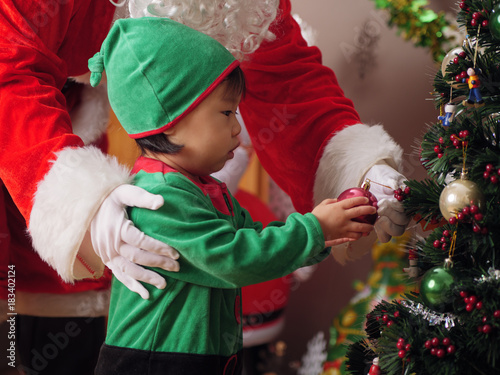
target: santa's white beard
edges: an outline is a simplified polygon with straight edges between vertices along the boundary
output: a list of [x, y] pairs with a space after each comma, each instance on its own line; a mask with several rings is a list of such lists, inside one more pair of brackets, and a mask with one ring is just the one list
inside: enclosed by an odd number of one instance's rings
[[152, 17], [167, 17], [204, 33], [219, 41], [238, 59], [242, 59], [244, 55], [255, 51], [264, 40], [271, 40], [275, 37], [269, 30], [269, 26], [275, 19], [278, 12], [279, 0], [229, 0], [225, 1], [217, 0], [129, 0], [130, 17], [135, 18], [147, 16]]

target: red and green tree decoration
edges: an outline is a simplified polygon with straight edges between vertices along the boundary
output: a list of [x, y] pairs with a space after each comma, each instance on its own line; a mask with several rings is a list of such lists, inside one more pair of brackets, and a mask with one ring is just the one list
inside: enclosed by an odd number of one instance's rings
[[349, 348], [347, 366], [351, 374], [426, 374], [441, 375], [464, 374], [500, 374], [500, 0], [485, 1], [467, 0], [462, 2], [456, 19], [467, 35], [461, 47], [448, 52], [434, 80], [435, 107], [439, 110], [439, 118], [427, 127], [420, 146], [420, 159], [429, 176], [423, 181], [407, 180], [403, 202], [406, 212], [423, 225], [425, 237], [416, 242], [412, 252], [418, 255], [418, 266], [422, 272], [418, 278], [419, 292], [406, 294], [400, 301], [382, 301], [367, 316], [366, 338], [353, 344]]

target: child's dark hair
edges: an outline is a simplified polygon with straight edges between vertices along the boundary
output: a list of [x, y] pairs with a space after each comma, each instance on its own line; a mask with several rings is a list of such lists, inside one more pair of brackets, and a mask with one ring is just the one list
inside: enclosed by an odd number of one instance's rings
[[[178, 153], [183, 147], [183, 145], [178, 145], [169, 141], [168, 136], [163, 133], [153, 135], [135, 140], [143, 155], [149, 152], [153, 153], [172, 154]], [[222, 81], [227, 83], [226, 88], [225, 96], [237, 96], [241, 94], [244, 96], [246, 87], [245, 82], [244, 74], [240, 67], [237, 67]]]

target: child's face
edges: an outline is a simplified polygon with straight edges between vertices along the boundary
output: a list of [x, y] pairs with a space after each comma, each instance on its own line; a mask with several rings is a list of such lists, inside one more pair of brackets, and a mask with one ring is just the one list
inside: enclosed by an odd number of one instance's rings
[[190, 113], [171, 129], [166, 132], [172, 143], [185, 145], [180, 152], [174, 155], [168, 155], [169, 163], [175, 168], [192, 176], [201, 176], [210, 174], [222, 169], [226, 161], [234, 156], [233, 152], [239, 145], [238, 135], [241, 131], [241, 127], [237, 120], [235, 115], [241, 96], [229, 96], [224, 88], [227, 83], [223, 82]]

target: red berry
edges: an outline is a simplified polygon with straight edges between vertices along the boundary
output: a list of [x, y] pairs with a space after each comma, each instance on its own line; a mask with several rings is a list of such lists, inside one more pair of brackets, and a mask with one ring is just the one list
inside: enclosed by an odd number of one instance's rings
[[432, 347], [432, 345], [431, 340], [427, 340], [424, 345], [426, 347], [424, 348], [431, 349]]
[[487, 164], [485, 168], [486, 171], [491, 172], [494, 168], [495, 167], [491, 164]]
[[489, 23], [489, 21], [487, 20], [483, 20], [482, 23], [482, 27], [488, 27]]
[[448, 246], [448, 244], [447, 243], [443, 243], [441, 247], [442, 250], [446, 251]]
[[457, 215], [457, 220], [461, 221], [464, 220], [465, 216], [462, 212], [458, 212]]
[[411, 345], [410, 344], [406, 344], [405, 349], [407, 351], [409, 351], [411, 349]]
[[448, 338], [443, 338], [442, 343], [445, 346], [449, 346], [451, 342], [452, 341]]
[[471, 26], [476, 27], [478, 25], [478, 21], [476, 19], [472, 19], [470, 23]]
[[387, 323], [387, 327], [388, 327], [392, 326], [394, 322], [391, 320], [390, 319]]
[[385, 313], [382, 317], [383, 322], [386, 323], [389, 319], [388, 315], [386, 314]]
[[481, 213], [478, 213], [474, 214], [474, 219], [477, 221], [482, 221], [484, 217], [485, 216]]
[[486, 324], [482, 327], [482, 332], [485, 334], [489, 334], [491, 332], [492, 328], [490, 325]]
[[465, 297], [464, 299], [464, 303], [467, 304], [471, 303], [470, 302], [468, 297]]
[[453, 63], [456, 64], [460, 63], [459, 62], [459, 58], [457, 57], [456, 57], [453, 59]]
[[469, 297], [469, 303], [474, 304], [476, 304], [477, 300], [477, 297], [473, 295]]
[[436, 355], [437, 349], [433, 347], [430, 351], [431, 355], [435, 356]]
[[404, 192], [405, 195], [409, 195], [411, 192], [411, 191], [410, 187], [406, 186], [408, 187], [405, 187]]
[[470, 135], [468, 134], [470, 134], [468, 130], [463, 130], [463, 137], [466, 138]]
[[401, 358], [401, 359], [405, 357], [406, 353], [406, 351], [404, 350], [400, 350], [398, 353], [399, 358]]
[[470, 213], [470, 208], [469, 206], [465, 206], [462, 210], [462, 213], [465, 215], [469, 215]]
[[437, 347], [439, 344], [439, 340], [436, 336], [435, 338], [431, 339], [431, 343], [433, 347]]
[[456, 147], [459, 147], [461, 143], [458, 139], [454, 139], [453, 141], [453, 145]]
[[486, 179], [488, 179], [490, 176], [489, 172], [487, 171], [486, 170], [483, 174], [483, 178]]
[[500, 175], [500, 168], [498, 169], [497, 170], [497, 174]]
[[497, 184], [498, 182], [498, 176], [496, 175], [492, 175], [490, 178], [490, 182], [493, 184]]
[[488, 232], [488, 228], [484, 227], [481, 229], [481, 234], [483, 235], [487, 235], [489, 231]]
[[495, 319], [499, 319], [500, 317], [500, 310], [496, 310], [493, 315], [493, 316]]
[[475, 214], [479, 212], [479, 209], [477, 205], [472, 204], [470, 207], [470, 212], [471, 214]]
[[456, 75], [455, 77], [455, 81], [457, 82], [461, 82], [462, 79], [461, 79], [460, 75]]
[[440, 137], [439, 139], [439, 143], [442, 144], [444, 143], [444, 141], [443, 137]]
[[460, 73], [460, 77], [463, 79], [468, 77], [468, 75], [466, 71], [463, 71]]
[[456, 139], [457, 138], [456, 134], [451, 134], [450, 137], [451, 142], [452, 141]]
[[449, 223], [449, 224], [454, 225], [457, 223], [457, 218], [455, 217], [450, 217], [449, 221], [448, 219]]
[[482, 17], [481, 13], [477, 12], [474, 12], [472, 16], [473, 19], [477, 20], [481, 18]]
[[465, 137], [463, 135], [463, 131], [459, 131], [459, 137], [461, 138]]
[[483, 306], [483, 305], [482, 301], [478, 301], [480, 302], [477, 302], [476, 307], [477, 310], [481, 310]]
[[395, 198], [400, 202], [404, 200], [404, 196], [402, 195], [396, 195]]
[[401, 338], [398, 339], [398, 343], [401, 343], [399, 342], [404, 343], [405, 343], [405, 339], [401, 337]]
[[[394, 317], [397, 318], [400, 316], [400, 312], [399, 311], [395, 311], [394, 313]], [[401, 338], [400, 340], [402, 340]], [[403, 341], [404, 343], [404, 340]]]
[[467, 7], [467, 6], [465, 2], [466, 1], [462, 1], [459, 5], [460, 8], [465, 10]]
[[443, 153], [439, 153], [437, 156], [439, 159], [443, 157], [445, 155]]
[[485, 323], [488, 321], [487, 315], [486, 317], [485, 315], [482, 319], [482, 322]]
[[459, 57], [464, 58], [466, 57], [466, 53], [463, 51], [462, 50], [459, 54]]
[[439, 248], [441, 246], [441, 242], [439, 240], [435, 240], [433, 244], [433, 245], [435, 248]]
[[450, 354], [454, 354], [456, 350], [455, 346], [453, 345], [449, 345], [447, 348], [447, 352]]
[[481, 227], [479, 225], [475, 224], [473, 226], [473, 232], [476, 233], [480, 233], [481, 231]]
[[405, 346], [404, 342], [398, 342], [396, 346], [397, 348], [401, 350], [402, 348], [403, 350]]
[[445, 355], [445, 351], [442, 349], [438, 349], [436, 353], [436, 356], [439, 358], [443, 358]]
[[443, 236], [443, 238], [442, 236], [440, 242], [442, 243], [446, 243], [447, 239], [447, 238]]
[[469, 312], [473, 311], [474, 309], [474, 304], [468, 303], [466, 306], [466, 311]]
[[460, 296], [463, 298], [467, 298], [468, 296], [468, 292], [464, 291], [460, 291]]

